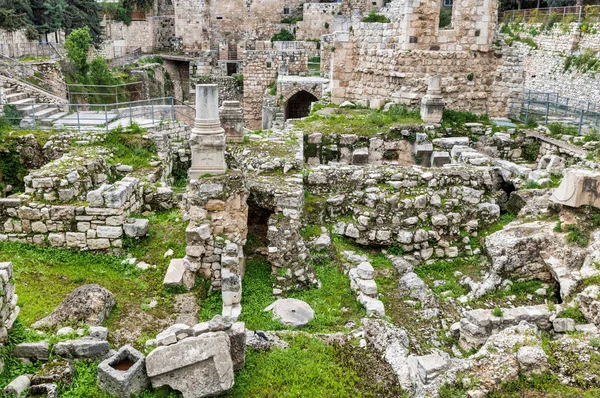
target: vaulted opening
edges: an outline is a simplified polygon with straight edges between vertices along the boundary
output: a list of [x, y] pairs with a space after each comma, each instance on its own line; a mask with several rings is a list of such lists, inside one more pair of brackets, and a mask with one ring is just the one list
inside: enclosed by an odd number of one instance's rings
[[302, 118], [308, 116], [310, 111], [310, 106], [312, 102], [315, 102], [319, 100], [313, 95], [303, 90], [293, 95], [288, 101], [285, 108], [285, 119], [291, 119]]

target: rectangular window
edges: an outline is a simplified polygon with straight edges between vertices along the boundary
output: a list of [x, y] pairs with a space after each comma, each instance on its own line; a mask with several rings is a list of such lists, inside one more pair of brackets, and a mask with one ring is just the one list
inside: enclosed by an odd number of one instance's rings
[[221, 16], [217, 16], [216, 18], [217, 20], [221, 20], [224, 18]]
[[284, 12], [283, 10], [284, 15], [289, 15], [290, 11], [289, 12], [289, 8], [285, 7], [287, 8], [284, 8]]
[[444, 7], [452, 7], [453, 5], [453, 0], [444, 0], [443, 3]]

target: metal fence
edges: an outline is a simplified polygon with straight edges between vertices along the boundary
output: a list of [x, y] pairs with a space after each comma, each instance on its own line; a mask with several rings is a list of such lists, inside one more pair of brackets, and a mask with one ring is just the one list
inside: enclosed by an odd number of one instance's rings
[[41, 43], [29, 42], [27, 43], [20, 43], [14, 44], [0, 43], [0, 56], [12, 58], [17, 58], [30, 57], [37, 58], [46, 57], [50, 58], [55, 57], [62, 57], [63, 49], [63, 45], [55, 43]]
[[562, 96], [557, 93], [549, 93], [533, 91], [530, 90], [515, 98], [511, 107], [511, 116], [516, 119], [526, 123], [530, 120], [542, 121], [546, 125], [553, 120], [567, 122], [578, 126], [578, 131], [580, 135], [583, 126], [600, 127], [600, 104], [588, 101], [574, 99]]
[[600, 22], [600, 6], [577, 6], [555, 7], [514, 10], [506, 10], [500, 16], [499, 20], [505, 23], [510, 22], [537, 23], [546, 22], [552, 18], [556, 22], [567, 20], [580, 23], [584, 20], [590, 22]]
[[10, 79], [14, 79], [48, 93], [48, 94], [64, 98], [66, 96], [68, 88], [66, 84], [60, 80], [46, 79], [42, 72], [25, 63], [0, 54], [0, 74]]
[[177, 112], [173, 96], [146, 100], [125, 102], [109, 104], [82, 104], [78, 103], [58, 104], [41, 103], [34, 101], [22, 105], [4, 104], [2, 109], [3, 113], [0, 123], [9, 123], [16, 128], [31, 129], [70, 129], [79, 131], [94, 130], [103, 130], [107, 131], [120, 125], [126, 126], [134, 122], [143, 127], [148, 127], [177, 120]]
[[83, 102], [98, 104], [110, 103], [113, 101], [117, 104], [121, 102], [128, 102], [132, 100], [137, 100], [143, 98], [143, 81], [112, 85], [100, 85], [78, 84], [67, 84], [68, 92], [68, 99], [70, 103]]

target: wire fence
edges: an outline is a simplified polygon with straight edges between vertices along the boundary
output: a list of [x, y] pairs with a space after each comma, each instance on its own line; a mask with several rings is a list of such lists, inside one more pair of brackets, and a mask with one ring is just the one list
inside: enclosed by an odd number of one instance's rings
[[600, 127], [600, 104], [589, 101], [579, 100], [562, 96], [557, 93], [549, 93], [533, 91], [530, 90], [515, 98], [512, 104], [510, 113], [513, 118], [526, 123], [531, 120], [542, 121], [546, 125], [553, 121], [560, 121], [578, 126], [578, 133], [581, 134], [582, 126], [588, 126], [596, 128]]
[[143, 127], [148, 127], [171, 122], [177, 120], [177, 113], [174, 97], [153, 98], [155, 99], [105, 104], [85, 104], [79, 103], [57, 104], [41, 103], [34, 100], [30, 103], [17, 105], [5, 103], [2, 108], [2, 115], [0, 123], [9, 124], [15, 128], [30, 129], [71, 129], [79, 131], [96, 130], [103, 130], [108, 131], [120, 125], [125, 126], [135, 122]]
[[513, 10], [507, 10], [503, 12], [499, 19], [505, 23], [511, 22], [530, 23], [538, 23], [547, 22], [551, 20], [555, 22], [565, 21], [582, 23], [583, 21], [590, 22], [600, 22], [600, 6], [586, 5], [588, 6], [576, 6], [556, 7]]

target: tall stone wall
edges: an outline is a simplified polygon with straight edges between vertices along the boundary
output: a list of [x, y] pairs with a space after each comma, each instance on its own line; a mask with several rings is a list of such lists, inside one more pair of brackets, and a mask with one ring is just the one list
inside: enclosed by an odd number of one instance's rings
[[[526, 44], [514, 41], [511, 45], [517, 49], [523, 59], [524, 79], [524, 88], [535, 91], [555, 93], [574, 99], [600, 103], [600, 74], [589, 71], [578, 70], [573, 66], [565, 71], [567, 57], [583, 54], [587, 50], [594, 52], [597, 59], [600, 51], [600, 33], [582, 33], [578, 25], [574, 23], [567, 26], [558, 24], [549, 31], [544, 31], [541, 24], [522, 25], [519, 35], [523, 38], [531, 38], [539, 47], [535, 49]], [[600, 24], [596, 24], [593, 29], [600, 32]], [[530, 35], [535, 30], [538, 34]]]
[[334, 20], [339, 11], [341, 14], [341, 3], [305, 3], [303, 11], [303, 20], [297, 23], [296, 38], [299, 40], [319, 39], [321, 35], [332, 33], [334, 30]]

